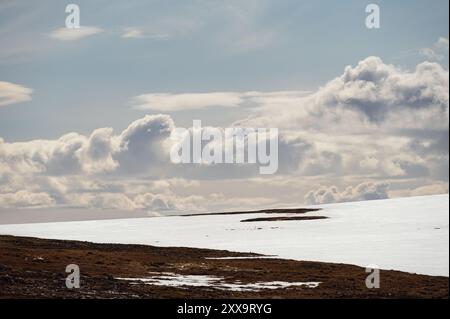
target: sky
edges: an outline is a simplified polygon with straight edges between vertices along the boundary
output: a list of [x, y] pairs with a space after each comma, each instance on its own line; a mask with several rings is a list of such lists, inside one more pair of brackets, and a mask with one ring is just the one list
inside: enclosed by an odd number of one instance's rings
[[[67, 2], [44, 0], [37, 2], [1, 0], [0, 5], [0, 212], [15, 209], [52, 208], [140, 210], [153, 214], [250, 209], [445, 193], [448, 187], [448, 1], [403, 0], [373, 1], [380, 6], [380, 29], [368, 29], [365, 24], [368, 1], [355, 0], [337, 1], [263, 0], [225, 1], [73, 1], [80, 7], [81, 29], [69, 32], [65, 28]], [[278, 173], [272, 176], [260, 176], [253, 167], [172, 165], [167, 157], [170, 132], [176, 127], [190, 127], [194, 119], [200, 119], [204, 125], [224, 128], [238, 125], [246, 127], [277, 127], [280, 131], [280, 165]]]

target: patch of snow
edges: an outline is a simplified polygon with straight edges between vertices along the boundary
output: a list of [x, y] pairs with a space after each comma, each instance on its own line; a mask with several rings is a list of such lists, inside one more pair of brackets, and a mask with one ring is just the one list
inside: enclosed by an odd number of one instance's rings
[[187, 217], [183, 216], [52, 223], [9, 225], [0, 225], [0, 234], [56, 239], [91, 241], [101, 243], [145, 244], [144, 245], [205, 248], [257, 253], [289, 259], [353, 264], [361, 266], [377, 265], [382, 269], [392, 269], [421, 274], [449, 276], [449, 195], [440, 195], [323, 205], [321, 211], [306, 214], [306, 216], [322, 215], [329, 219], [298, 221], [271, 221], [244, 223], [239, 221], [251, 217], [267, 217], [267, 214], [215, 215]]
[[250, 284], [230, 283], [226, 284], [221, 284], [218, 289], [235, 291], [252, 292], [258, 291], [266, 289], [282, 289], [292, 287], [299, 287], [312, 288], [310, 289], [317, 288], [320, 284], [320, 282], [291, 282], [275, 281], [270, 282], [259, 282]]
[[271, 256], [266, 255], [262, 256], [256, 256], [232, 257], [207, 257], [204, 259], [211, 260], [243, 260], [262, 259], [279, 259], [279, 257], [277, 256]]
[[129, 281], [134, 282], [142, 282], [148, 284], [162, 286], [169, 286], [176, 287], [183, 286], [202, 287], [209, 286], [223, 279], [218, 277], [199, 275], [183, 275], [172, 273], [155, 273], [155, 275], [147, 278], [116, 278], [116, 279]]
[[239, 282], [230, 283], [224, 282], [224, 278], [205, 275], [184, 275], [172, 273], [153, 273], [156, 275], [145, 278], [116, 278], [114, 279], [129, 281], [133, 284], [143, 283], [151, 285], [175, 287], [181, 287], [185, 286], [194, 287], [204, 287], [221, 290], [252, 292], [268, 289], [280, 289], [292, 287], [296, 287], [317, 288], [321, 282], [285, 282], [281, 281], [265, 282], [259, 282], [246, 284]]
[[33, 261], [44, 261], [45, 259], [43, 257], [39, 256], [35, 257], [33, 257]]

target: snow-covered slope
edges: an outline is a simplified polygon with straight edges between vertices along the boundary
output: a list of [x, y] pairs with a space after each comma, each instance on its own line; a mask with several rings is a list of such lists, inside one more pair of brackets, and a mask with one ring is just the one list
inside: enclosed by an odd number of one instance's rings
[[[322, 211], [306, 214], [310, 216], [318, 215], [330, 217], [327, 219], [303, 221], [281, 221], [242, 223], [242, 219], [260, 217], [259, 215], [226, 215], [183, 217], [168, 217], [71, 222], [12, 225], [0, 225], [0, 234], [58, 239], [80, 240], [104, 243], [124, 243], [147, 244], [161, 246], [177, 246], [225, 249], [234, 251], [255, 252], [292, 259], [344, 263], [365, 266], [374, 264], [384, 269], [393, 269], [423, 274], [449, 276], [449, 195], [444, 195], [325, 205]], [[272, 215], [260, 214], [265, 217]]]

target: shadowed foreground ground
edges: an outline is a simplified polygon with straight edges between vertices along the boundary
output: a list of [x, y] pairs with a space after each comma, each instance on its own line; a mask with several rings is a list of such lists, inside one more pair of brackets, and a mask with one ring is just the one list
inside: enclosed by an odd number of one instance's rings
[[[240, 257], [253, 255], [224, 251], [173, 247], [169, 248], [135, 245], [100, 244], [72, 241], [49, 240], [8, 236], [0, 236], [0, 298], [448, 298], [448, 278], [417, 275], [395, 271], [381, 271], [381, 289], [367, 289], [365, 285], [366, 272], [364, 268], [350, 265], [312, 262], [304, 262], [269, 258], [261, 259], [209, 259], [221, 257]], [[294, 282], [322, 282], [317, 288], [295, 287], [245, 292], [239, 291], [219, 290], [214, 285], [207, 287], [178, 287], [158, 286], [119, 280], [115, 278], [137, 278], [148, 277], [150, 273], [160, 273], [167, 272], [184, 275], [206, 275], [223, 278], [226, 283], [248, 283], [277, 281]], [[65, 285], [65, 269], [68, 264], [78, 264], [81, 270], [81, 288], [69, 290]]]

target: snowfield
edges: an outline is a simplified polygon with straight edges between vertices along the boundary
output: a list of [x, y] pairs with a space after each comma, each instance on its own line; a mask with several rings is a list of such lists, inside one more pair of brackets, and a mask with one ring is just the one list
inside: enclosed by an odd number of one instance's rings
[[103, 243], [145, 244], [159, 246], [175, 246], [220, 249], [244, 252], [253, 252], [290, 259], [353, 264], [363, 266], [376, 265], [383, 269], [392, 269], [421, 274], [449, 276], [449, 194], [441, 195], [324, 205], [322, 211], [312, 212], [300, 216], [325, 216], [329, 219], [298, 221], [272, 221], [241, 223], [246, 218], [281, 216], [268, 214], [250, 214], [232, 215], [159, 217], [112, 220], [9, 225], [0, 225], [0, 234], [54, 239], [79, 240]]

